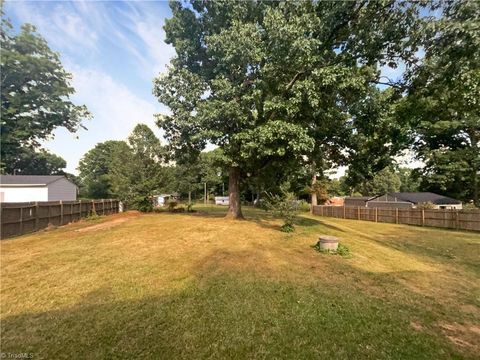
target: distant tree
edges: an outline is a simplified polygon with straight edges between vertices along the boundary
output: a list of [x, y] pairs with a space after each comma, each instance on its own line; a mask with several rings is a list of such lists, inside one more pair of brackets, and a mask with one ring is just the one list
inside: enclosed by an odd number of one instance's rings
[[166, 186], [169, 178], [169, 172], [164, 161], [164, 152], [159, 139], [155, 135], [151, 129], [145, 124], [137, 124], [128, 139], [129, 151], [125, 151], [117, 153], [112, 164], [111, 178], [113, 191], [123, 200], [127, 202], [131, 207], [144, 211], [150, 211], [152, 208], [152, 195]]
[[328, 191], [331, 196], [344, 196], [349, 195], [349, 190], [347, 186], [345, 184], [345, 177], [341, 177], [339, 178], [330, 180], [329, 184], [328, 185]]
[[78, 167], [80, 180], [84, 188], [85, 197], [101, 199], [112, 198], [117, 196], [113, 188], [112, 176], [114, 163], [119, 154], [131, 151], [125, 141], [115, 141], [111, 140], [102, 143], [98, 143], [95, 147], [87, 152], [80, 161]]
[[64, 170], [66, 166], [66, 161], [62, 158], [45, 150], [41, 149], [36, 151], [30, 148], [19, 148], [14, 157], [10, 157], [10, 165], [13, 173], [19, 175], [52, 175], [65, 174]]
[[[39, 156], [49, 160], [54, 160], [52, 156], [32, 151], [40, 147], [40, 141], [48, 139], [56, 127], [63, 127], [74, 133], [81, 125], [82, 120], [89, 117], [86, 107], [74, 105], [68, 98], [74, 93], [74, 88], [70, 85], [71, 75], [65, 71], [60, 61], [58, 53], [52, 51], [45, 40], [36, 32], [35, 27], [29, 24], [24, 24], [18, 34], [14, 33], [13, 28], [8, 19], [4, 18], [2, 10], [2, 18], [0, 39], [1, 55], [1, 151], [1, 171], [5, 173], [22, 172], [33, 167]], [[36, 157], [28, 161], [27, 155]]]
[[187, 194], [188, 199], [188, 203], [192, 203], [192, 193], [196, 191], [201, 189], [201, 185], [199, 164], [196, 162], [192, 163], [184, 164], [177, 164], [174, 168], [174, 174], [173, 179], [175, 190], [176, 191]]
[[434, 21], [425, 29], [426, 39], [424, 43], [425, 57], [421, 64], [409, 72], [410, 87], [400, 116], [411, 120], [413, 130], [412, 138], [417, 155], [426, 165], [421, 169], [423, 189], [434, 191], [467, 201], [471, 199], [479, 206], [480, 139], [480, 40], [478, 23], [480, 16], [480, 1], [446, 1], [442, 7], [443, 15]]
[[400, 188], [400, 192], [415, 192], [419, 191], [420, 185], [420, 178], [418, 173], [410, 168], [400, 167], [397, 171], [401, 183]]
[[401, 181], [399, 176], [396, 172], [392, 167], [388, 167], [383, 169], [376, 174], [371, 181], [365, 183], [363, 193], [365, 195], [381, 195], [390, 192], [399, 192], [401, 185]]

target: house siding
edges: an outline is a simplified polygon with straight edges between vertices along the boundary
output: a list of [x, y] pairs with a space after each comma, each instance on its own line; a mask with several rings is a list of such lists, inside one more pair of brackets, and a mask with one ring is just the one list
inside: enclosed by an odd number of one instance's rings
[[387, 208], [410, 209], [414, 207], [414, 204], [410, 203], [411, 202], [395, 201], [388, 201], [382, 200], [384, 201], [368, 201], [367, 203], [367, 207], [372, 208]]
[[0, 193], [3, 193], [2, 198], [2, 202], [20, 202], [43, 201], [48, 201], [48, 190], [46, 186], [21, 186], [17, 187], [1, 186], [0, 189]]
[[67, 201], [73, 201], [77, 199], [77, 187], [67, 179], [63, 178], [48, 184], [48, 201], [60, 201], [58, 200]]

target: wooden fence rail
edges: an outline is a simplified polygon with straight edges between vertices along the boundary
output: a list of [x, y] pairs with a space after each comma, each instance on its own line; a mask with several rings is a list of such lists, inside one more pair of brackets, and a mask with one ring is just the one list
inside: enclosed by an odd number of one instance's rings
[[51, 224], [55, 226], [59, 226], [80, 220], [82, 218], [95, 213], [99, 215], [106, 215], [118, 213], [120, 204], [118, 200], [107, 199], [101, 200], [56, 201], [44, 202], [8, 203], [0, 203], [1, 231], [0, 239], [4, 239], [40, 230], [47, 227]]
[[480, 231], [480, 210], [458, 210], [436, 209], [405, 209], [383, 208], [332, 206], [319, 205], [313, 207], [313, 214], [316, 215], [338, 218], [362, 220], [378, 222], [413, 225], [475, 231]]

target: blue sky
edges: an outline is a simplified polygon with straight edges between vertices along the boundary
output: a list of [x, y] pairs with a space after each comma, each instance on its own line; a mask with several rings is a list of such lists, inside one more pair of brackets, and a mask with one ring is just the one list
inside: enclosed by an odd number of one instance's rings
[[74, 134], [62, 129], [57, 129], [54, 134], [54, 138], [44, 143], [44, 147], [67, 160], [67, 172], [77, 173], [76, 168], [83, 154], [100, 142], [111, 139], [125, 139], [137, 123], [146, 123], [161, 137], [161, 132], [154, 123], [154, 114], [169, 111], [152, 96], [152, 79], [165, 69], [174, 52], [172, 47], [164, 43], [163, 20], [171, 15], [167, 1], [139, 1], [131, 2], [109, 1], [30, 1], [22, 2], [6, 1], [4, 11], [16, 27], [25, 22], [35, 25], [38, 31], [48, 42], [51, 48], [59, 53], [65, 69], [73, 75], [72, 84], [77, 92], [71, 99], [77, 104], [85, 104], [93, 115], [93, 119], [83, 122], [89, 130], [81, 130]]

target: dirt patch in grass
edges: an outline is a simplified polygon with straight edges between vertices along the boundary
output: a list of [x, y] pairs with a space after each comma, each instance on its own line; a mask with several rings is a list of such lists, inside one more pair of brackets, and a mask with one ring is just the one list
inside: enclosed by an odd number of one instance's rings
[[119, 218], [113, 218], [99, 224], [94, 225], [74, 230], [77, 232], [85, 232], [102, 230], [111, 228], [125, 222], [137, 217], [140, 216], [140, 213], [136, 211], [131, 211], [125, 214], [127, 215]]
[[467, 325], [464, 325], [456, 323], [440, 323], [439, 326], [442, 332], [446, 337], [449, 341], [458, 346], [469, 349], [475, 351], [478, 355], [480, 352], [480, 326], [471, 324]]
[[415, 321], [411, 321], [410, 324], [410, 325], [414, 330], [419, 331], [423, 331], [424, 329], [424, 327], [422, 325]]

